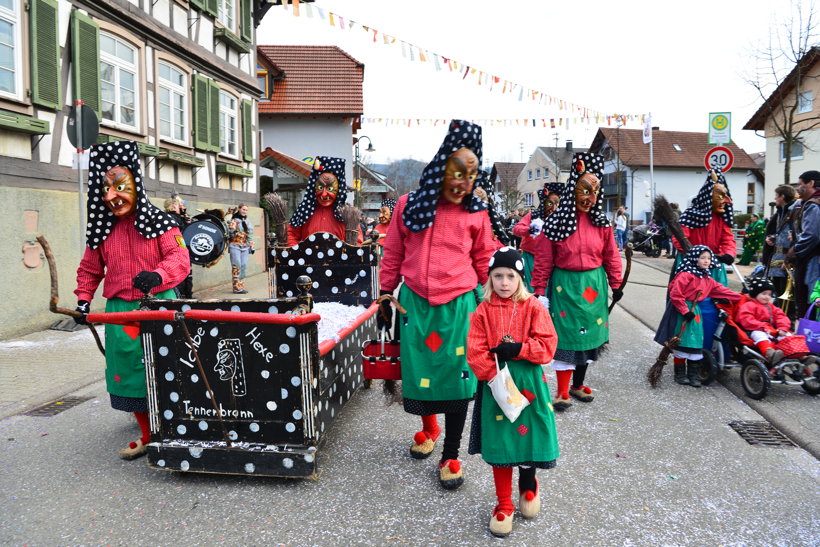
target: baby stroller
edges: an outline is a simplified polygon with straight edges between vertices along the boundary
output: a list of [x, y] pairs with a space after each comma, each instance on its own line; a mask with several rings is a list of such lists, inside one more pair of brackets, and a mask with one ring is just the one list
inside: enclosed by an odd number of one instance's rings
[[664, 236], [660, 227], [651, 220], [649, 224], [639, 225], [632, 230], [631, 237], [634, 251], [643, 252], [648, 257], [653, 257], [658, 258], [661, 254], [662, 250], [660, 246]]
[[[700, 372], [701, 383], [708, 386], [718, 375], [733, 367], [741, 367], [740, 380], [745, 393], [752, 399], [761, 400], [766, 396], [772, 384], [799, 385], [810, 395], [817, 395], [820, 391], [820, 380], [817, 376], [819, 357], [806, 351], [798, 351], [794, 348], [802, 337], [796, 336], [789, 342], [783, 341], [784, 358], [775, 365], [770, 365], [758, 349], [748, 333], [738, 326], [735, 321], [736, 313], [741, 304], [751, 297], [744, 294], [742, 299], [735, 303], [715, 303], [719, 310], [717, 327], [715, 331], [712, 351], [705, 351]], [[733, 264], [733, 269], [745, 287], [744, 278]]]

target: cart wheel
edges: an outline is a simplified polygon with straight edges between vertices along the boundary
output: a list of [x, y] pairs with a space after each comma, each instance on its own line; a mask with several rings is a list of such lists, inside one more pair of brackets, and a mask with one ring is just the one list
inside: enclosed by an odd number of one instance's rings
[[813, 362], [804, 366], [804, 371], [805, 377], [801, 386], [808, 394], [814, 396], [820, 393], [820, 379], [817, 375], [818, 368], [820, 367], [817, 362]]
[[702, 385], [709, 385], [715, 380], [718, 367], [717, 362], [712, 352], [705, 350], [702, 351], [704, 357], [701, 361], [698, 373], [699, 378]]
[[661, 253], [662, 252], [660, 248], [652, 248], [648, 254], [648, 256], [655, 258], [656, 258], [660, 257]]
[[744, 390], [749, 397], [756, 400], [760, 400], [764, 398], [770, 388], [771, 384], [767, 369], [763, 363], [756, 359], [749, 359], [743, 364], [740, 376], [741, 384]]

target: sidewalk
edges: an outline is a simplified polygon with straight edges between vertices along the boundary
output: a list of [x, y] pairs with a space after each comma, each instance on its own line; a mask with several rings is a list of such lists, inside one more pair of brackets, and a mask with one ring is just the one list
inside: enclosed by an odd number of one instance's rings
[[[18, 339], [0, 342], [0, 420], [49, 402], [104, 378], [105, 357], [98, 351], [93, 336], [84, 328], [74, 332], [45, 330], [27, 335]], [[198, 299], [268, 299], [267, 272], [246, 278], [246, 288], [249, 292], [245, 295], [234, 295], [230, 282], [214, 287], [195, 291], [194, 296]], [[104, 339], [104, 325], [98, 325], [97, 331]], [[63, 317], [55, 315], [55, 321]]]

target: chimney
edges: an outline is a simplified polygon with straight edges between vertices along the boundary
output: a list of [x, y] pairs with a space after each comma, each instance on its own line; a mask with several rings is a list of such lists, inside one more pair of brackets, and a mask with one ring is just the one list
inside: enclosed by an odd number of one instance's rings
[[565, 146], [565, 151], [570, 152], [572, 152], [573, 148], [573, 141], [571, 140], [567, 140]]
[[660, 130], [659, 126], [654, 126], [651, 128], [654, 133], [654, 131], [658, 131]]

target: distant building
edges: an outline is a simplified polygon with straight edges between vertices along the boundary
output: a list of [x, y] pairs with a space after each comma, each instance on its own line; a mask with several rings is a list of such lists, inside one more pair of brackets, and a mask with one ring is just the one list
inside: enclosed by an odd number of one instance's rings
[[541, 189], [546, 182], [564, 182], [568, 180], [572, 160], [575, 153], [587, 151], [583, 148], [572, 148], [572, 141], [568, 141], [565, 147], [537, 147], [518, 175], [517, 184], [519, 189], [524, 195], [528, 206], [538, 205], [537, 191]]

